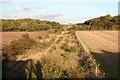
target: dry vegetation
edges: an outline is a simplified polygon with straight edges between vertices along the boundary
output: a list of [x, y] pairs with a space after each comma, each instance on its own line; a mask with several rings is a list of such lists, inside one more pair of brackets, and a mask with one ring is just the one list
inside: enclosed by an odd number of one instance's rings
[[[84, 54], [84, 52], [78, 43], [77, 38], [76, 40], [75, 32], [73, 31], [64, 31], [58, 34], [50, 33], [38, 37], [35, 39], [31, 39], [28, 34], [23, 35], [22, 38], [11, 42], [9, 45], [4, 45], [3, 48], [3, 60], [7, 60], [12, 61], [10, 60], [21, 61], [21, 60], [24, 61], [31, 59], [32, 61], [32, 66], [33, 66], [31, 71], [32, 73], [31, 77], [34, 78], [72, 78], [81, 78], [94, 77], [98, 77], [95, 72], [95, 68], [98, 66], [93, 58], [88, 56]], [[37, 66], [38, 69], [39, 67], [39, 70], [36, 70], [36, 67], [36, 66], [39, 62], [39, 66]], [[29, 71], [27, 71], [26, 73], [28, 76]], [[37, 75], [36, 72], [36, 71], [40, 71]]]

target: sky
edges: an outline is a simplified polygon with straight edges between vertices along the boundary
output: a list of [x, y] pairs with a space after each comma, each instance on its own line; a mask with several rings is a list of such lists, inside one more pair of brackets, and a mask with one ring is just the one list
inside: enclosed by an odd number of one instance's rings
[[118, 0], [97, 0], [99, 1], [91, 0], [73, 0], [45, 0], [47, 1], [39, 0], [0, 0], [0, 18], [5, 19], [12, 19], [27, 18], [31, 18], [43, 20], [56, 21], [62, 24], [76, 23], [80, 23], [93, 18], [106, 15], [109, 14], [112, 16], [118, 15]]

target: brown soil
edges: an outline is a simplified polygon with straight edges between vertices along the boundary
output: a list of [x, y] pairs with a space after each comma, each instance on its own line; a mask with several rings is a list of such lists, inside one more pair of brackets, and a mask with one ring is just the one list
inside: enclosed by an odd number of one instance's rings
[[12, 41], [16, 39], [19, 39], [23, 34], [28, 33], [31, 38], [36, 38], [38, 36], [45, 34], [45, 31], [41, 31], [37, 32], [0, 32], [0, 33], [2, 36], [2, 43], [10, 43]]
[[114, 53], [118, 52], [118, 32], [116, 31], [80, 31], [76, 32], [79, 36], [82, 42], [86, 45], [89, 50], [96, 52], [101, 52], [101, 50], [109, 51], [112, 52], [116, 52]]

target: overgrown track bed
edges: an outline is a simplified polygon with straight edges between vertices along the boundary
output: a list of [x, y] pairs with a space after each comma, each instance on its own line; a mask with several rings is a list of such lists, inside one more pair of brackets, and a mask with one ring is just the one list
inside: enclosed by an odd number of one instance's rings
[[[28, 75], [28, 79], [30, 77], [37, 78], [95, 78], [102, 77], [102, 75], [101, 73], [99, 74], [100, 71], [96, 71], [98, 67], [95, 60], [90, 56], [85, 54], [85, 52], [82, 48], [82, 47], [79, 43], [76, 36], [75, 35], [75, 31], [64, 31], [59, 34], [47, 34], [40, 36], [35, 39], [34, 40], [30, 38], [28, 34], [24, 34], [21, 38], [12, 42], [8, 45], [4, 45], [3, 49], [4, 55], [3, 60], [13, 60], [18, 62], [19, 61], [25, 61], [29, 60], [33, 61], [31, 62], [33, 69], [30, 69], [30, 71], [25, 69], [26, 71], [26, 73], [24, 74]], [[10, 73], [14, 70], [9, 70], [11, 71], [8, 73]], [[12, 68], [9, 69], [14, 69], [15, 66]], [[19, 72], [19, 70], [15, 70], [15, 71]], [[29, 72], [31, 74], [29, 77]], [[22, 67], [20, 66], [18, 65], [18, 67]], [[22, 72], [24, 72], [23, 70]], [[16, 77], [18, 77], [17, 75]], [[15, 65], [14, 63], [12, 62]]]
[[119, 54], [118, 47], [118, 31], [76, 31], [76, 35], [79, 39], [79, 41], [83, 43], [83, 45], [86, 49], [87, 52], [88, 50], [100, 65], [100, 68], [103, 69], [103, 70], [106, 74], [107, 77], [118, 77], [118, 52]]

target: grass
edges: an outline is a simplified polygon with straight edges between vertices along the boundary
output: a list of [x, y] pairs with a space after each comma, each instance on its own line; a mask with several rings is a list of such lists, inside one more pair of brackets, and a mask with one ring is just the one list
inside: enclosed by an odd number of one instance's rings
[[71, 46], [69, 50], [71, 54], [71, 52], [76, 52], [77, 50], [76, 46]]
[[52, 46], [52, 50], [56, 50], [56, 46], [54, 46], [56, 45]]
[[[52, 54], [49, 56], [44, 56], [41, 61], [42, 67], [43, 65], [42, 70], [43, 78], [76, 78], [85, 77], [85, 74], [82, 74], [85, 72], [82, 72], [80, 68], [74, 66], [76, 63], [72, 62], [71, 63], [72, 59], [70, 62], [70, 58], [65, 58], [61, 56], [58, 56], [58, 54]], [[73, 66], [73, 69], [72, 67]]]
[[56, 39], [51, 39], [50, 41], [45, 43], [43, 46], [44, 49], [46, 49], [51, 46], [51, 45], [55, 40]]
[[70, 47], [66, 45], [62, 45], [64, 46], [60, 46], [62, 47], [60, 48], [66, 52], [71, 53], [77, 52], [77, 47], [75, 46], [70, 46]]
[[59, 78], [61, 75], [61, 68], [54, 62], [52, 58], [48, 57], [44, 57], [43, 59], [42, 57], [41, 63], [43, 67], [42, 66], [42, 70], [43, 78]]
[[61, 54], [61, 56], [66, 57], [71, 53], [66, 53], [68, 52]]
[[63, 37], [62, 36], [59, 38], [60, 39], [55, 42], [58, 44], [60, 42]]

